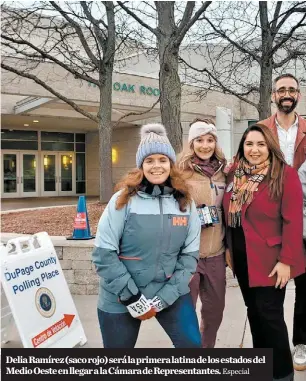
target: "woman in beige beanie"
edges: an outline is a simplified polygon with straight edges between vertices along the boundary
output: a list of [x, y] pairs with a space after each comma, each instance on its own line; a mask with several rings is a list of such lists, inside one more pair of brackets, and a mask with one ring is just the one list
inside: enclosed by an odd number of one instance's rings
[[199, 295], [201, 302], [201, 332], [203, 348], [214, 348], [217, 332], [222, 320], [225, 301], [225, 290], [226, 280], [225, 276], [224, 239], [225, 233], [223, 223], [221, 207], [225, 188], [225, 177], [224, 170], [226, 163], [225, 157], [219, 147], [216, 129], [213, 121], [209, 119], [198, 119], [191, 123], [188, 140], [188, 152], [183, 153], [178, 166], [184, 171], [186, 181], [190, 188], [191, 195], [196, 204], [202, 227], [201, 232], [200, 257], [196, 271], [189, 285], [195, 307]]

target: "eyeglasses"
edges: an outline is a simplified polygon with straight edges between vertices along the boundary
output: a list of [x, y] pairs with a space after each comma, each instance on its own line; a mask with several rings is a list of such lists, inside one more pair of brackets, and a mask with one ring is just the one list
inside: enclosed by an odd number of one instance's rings
[[292, 87], [288, 88], [282, 87], [281, 88], [276, 90], [277, 94], [280, 96], [285, 96], [287, 92], [291, 96], [296, 96], [298, 94], [300, 90]]

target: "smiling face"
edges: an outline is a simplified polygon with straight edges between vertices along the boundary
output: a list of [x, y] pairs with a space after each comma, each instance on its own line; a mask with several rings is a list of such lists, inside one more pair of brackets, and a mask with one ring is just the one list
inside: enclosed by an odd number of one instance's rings
[[205, 160], [209, 159], [214, 154], [216, 146], [216, 141], [214, 137], [210, 134], [205, 134], [207, 135], [202, 135], [197, 138], [193, 140], [193, 148], [195, 153], [200, 159]]
[[297, 82], [292, 78], [288, 77], [284, 77], [277, 81], [275, 85], [275, 88], [272, 94], [272, 100], [276, 105], [279, 111], [284, 113], [289, 114], [294, 111], [300, 99], [300, 94]]
[[171, 165], [170, 160], [167, 156], [159, 154], [152, 154], [154, 155], [147, 156], [144, 161], [142, 167], [144, 174], [145, 178], [152, 184], [159, 185], [165, 183], [168, 178], [170, 174]]
[[250, 131], [247, 135], [243, 145], [245, 159], [252, 165], [257, 165], [261, 164], [268, 159], [269, 155], [269, 150], [264, 136], [261, 132], [257, 131]]

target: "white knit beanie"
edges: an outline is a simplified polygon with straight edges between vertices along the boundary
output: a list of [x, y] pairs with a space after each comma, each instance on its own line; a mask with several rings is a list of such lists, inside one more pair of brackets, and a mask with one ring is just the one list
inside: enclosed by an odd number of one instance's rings
[[216, 127], [212, 124], [209, 124], [202, 121], [197, 121], [191, 125], [190, 128], [189, 132], [188, 141], [189, 144], [195, 139], [203, 135], [210, 134], [214, 136], [217, 142], [218, 139]]
[[157, 123], [153, 124], [149, 124], [142, 126], [140, 134], [141, 134], [141, 139], [136, 155], [136, 164], [138, 168], [141, 168], [143, 162], [146, 157], [155, 154], [162, 154], [169, 157], [174, 163], [176, 161], [176, 157], [175, 152], [167, 136], [165, 127], [162, 124]]

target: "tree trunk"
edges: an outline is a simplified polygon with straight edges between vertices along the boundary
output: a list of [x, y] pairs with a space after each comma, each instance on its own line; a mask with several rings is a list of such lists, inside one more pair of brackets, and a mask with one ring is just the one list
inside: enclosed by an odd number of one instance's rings
[[272, 81], [272, 60], [270, 59], [267, 61], [263, 62], [261, 66], [260, 87], [259, 106], [258, 104], [259, 119], [262, 120], [267, 118], [272, 115], [271, 114], [271, 103]]
[[161, 95], [160, 103], [161, 111], [161, 119], [167, 130], [170, 141], [176, 153], [179, 153], [182, 149], [182, 137], [181, 114], [181, 84], [178, 72], [178, 52], [175, 51], [166, 47], [163, 51], [163, 55], [160, 59], [161, 63], [159, 77], [159, 83]]
[[260, 121], [267, 118], [271, 115], [271, 102], [272, 82], [273, 62], [273, 58], [271, 55], [273, 40], [270, 24], [268, 18], [268, 6], [266, 2], [259, 2], [259, 7], [261, 30], [262, 54], [261, 58], [260, 67], [260, 89], [258, 109]]
[[160, 70], [159, 75], [160, 97], [161, 119], [167, 131], [169, 139], [176, 153], [179, 153], [182, 149], [182, 138], [181, 115], [181, 84], [178, 72], [179, 47], [175, 46], [176, 32], [177, 28], [175, 24], [174, 15], [174, 7], [173, 2], [156, 2], [158, 13], [158, 27], [160, 32], [158, 36]]
[[111, 122], [112, 110], [112, 68], [107, 67], [103, 72], [103, 74], [100, 73], [100, 79], [102, 76], [100, 91], [100, 103], [98, 115], [99, 121], [98, 127], [99, 139], [99, 157], [100, 179], [100, 202], [104, 203], [109, 201], [113, 194], [112, 167], [112, 126]]

